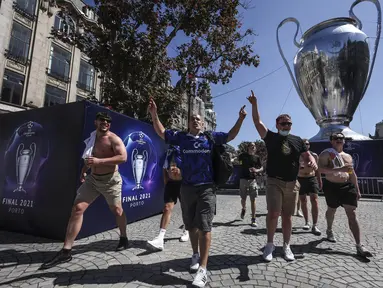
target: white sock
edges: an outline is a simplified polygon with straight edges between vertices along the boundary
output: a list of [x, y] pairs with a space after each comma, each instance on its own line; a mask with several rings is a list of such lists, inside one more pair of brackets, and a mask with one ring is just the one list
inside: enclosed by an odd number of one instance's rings
[[160, 229], [159, 236], [158, 237], [162, 239], [164, 239], [165, 233], [166, 233], [166, 229]]
[[207, 272], [206, 268], [205, 268], [201, 266], [199, 268], [200, 271], [206, 274]]

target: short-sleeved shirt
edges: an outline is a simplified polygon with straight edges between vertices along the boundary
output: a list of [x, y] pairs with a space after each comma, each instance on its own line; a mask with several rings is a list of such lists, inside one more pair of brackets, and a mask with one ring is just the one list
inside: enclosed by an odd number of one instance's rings
[[248, 153], [244, 153], [240, 154], [239, 159], [241, 166], [241, 178], [244, 179], [254, 179], [254, 176], [252, 176], [249, 169], [254, 168], [258, 169], [262, 167], [261, 160], [260, 162], [260, 157], [257, 155], [252, 155]]
[[308, 151], [306, 146], [301, 138], [297, 136], [289, 134], [288, 136], [283, 136], [278, 133], [273, 132], [268, 130], [266, 135], [264, 139], [266, 146], [268, 154], [267, 163], [267, 172], [268, 176], [280, 179], [284, 181], [295, 181], [297, 178], [299, 170], [299, 159], [301, 154]]
[[[209, 184], [213, 184], [213, 175], [212, 154], [213, 142], [212, 144], [202, 132], [196, 136], [189, 133], [179, 131], [170, 129], [165, 130], [165, 142], [168, 144], [179, 146], [182, 160], [181, 166], [182, 178], [183, 184], [197, 186], [195, 185]], [[227, 144], [228, 133], [218, 132], [211, 132], [214, 139], [217, 145]]]

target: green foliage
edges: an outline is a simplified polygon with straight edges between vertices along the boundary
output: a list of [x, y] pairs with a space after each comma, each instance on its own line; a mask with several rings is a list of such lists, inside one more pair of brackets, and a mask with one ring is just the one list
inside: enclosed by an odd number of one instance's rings
[[[184, 80], [196, 77], [214, 83], [228, 83], [236, 70], [242, 65], [257, 67], [260, 59], [252, 51], [253, 42], [248, 38], [254, 34], [250, 28], [242, 32], [240, 10], [246, 7], [238, 1], [215, 0], [95, 0], [98, 25], [84, 24], [86, 33], [77, 41], [77, 45], [91, 58], [91, 63], [103, 73], [102, 86], [103, 100], [114, 109], [127, 115], [144, 120], [147, 119], [147, 105], [149, 96], [153, 96], [158, 104], [160, 118], [166, 124], [170, 123], [172, 115], [178, 111], [181, 103], [181, 90], [190, 88], [190, 81]], [[184, 79], [174, 87], [169, 85], [172, 70]], [[181, 72], [187, 67], [187, 73]]]

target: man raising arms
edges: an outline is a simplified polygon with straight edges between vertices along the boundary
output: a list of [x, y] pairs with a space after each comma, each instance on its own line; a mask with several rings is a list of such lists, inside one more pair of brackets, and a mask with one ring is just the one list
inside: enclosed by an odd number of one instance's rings
[[323, 182], [323, 190], [328, 208], [326, 212], [327, 228], [327, 240], [331, 242], [336, 242], [332, 229], [335, 213], [338, 207], [342, 205], [345, 210], [348, 219], [349, 227], [353, 235], [356, 242], [356, 248], [358, 256], [367, 257], [372, 257], [371, 253], [363, 246], [361, 245], [359, 224], [356, 217], [356, 210], [358, 201], [360, 197], [359, 187], [357, 181], [357, 176], [353, 167], [353, 161], [351, 156], [343, 151], [343, 147], [346, 139], [342, 133], [335, 133], [330, 136], [330, 140], [332, 147], [323, 151], [319, 157], [319, 168], [321, 173], [325, 175], [325, 179]]
[[[311, 228], [313, 234], [317, 236], [321, 235], [321, 233], [317, 226], [318, 216], [319, 211], [318, 198], [318, 193], [322, 186], [321, 174], [320, 174], [318, 169], [314, 169], [311, 167], [305, 165], [303, 157], [301, 155], [300, 160], [300, 164], [298, 176], [298, 180], [300, 184], [299, 196], [304, 217], [305, 221], [305, 225], [303, 227], [304, 230], [309, 230], [310, 226], [308, 218], [307, 198], [308, 194], [310, 196], [313, 225]], [[318, 163], [318, 156], [316, 153], [309, 151], [314, 158], [316, 163]], [[308, 150], [310, 146], [308, 139], [303, 139], [303, 140]]]
[[75, 240], [81, 228], [83, 220], [83, 214], [92, 202], [100, 195], [104, 196], [111, 210], [116, 215], [116, 221], [120, 231], [120, 241], [115, 251], [120, 251], [127, 248], [128, 242], [126, 231], [127, 222], [125, 214], [122, 208], [121, 197], [122, 183], [122, 179], [118, 171], [118, 165], [127, 161], [127, 156], [126, 149], [120, 137], [110, 131], [111, 121], [111, 117], [106, 113], [99, 112], [96, 116], [95, 124], [96, 128], [96, 138], [92, 152], [92, 156], [85, 159], [85, 166], [91, 169], [91, 174], [84, 178], [84, 172], [89, 169], [82, 169], [80, 180], [83, 184], [78, 188], [77, 194], [67, 228], [63, 249], [59, 251], [55, 257], [42, 265], [41, 269], [47, 269], [61, 263], [72, 261], [71, 251]]
[[[212, 223], [215, 212], [216, 202], [212, 158], [212, 153], [213, 145], [206, 135], [202, 132], [204, 124], [200, 115], [191, 115], [189, 122], [189, 133], [164, 128], [158, 117], [156, 104], [152, 97], [149, 102], [148, 110], [151, 115], [154, 128], [157, 133], [166, 143], [179, 146], [180, 148], [182, 160], [181, 165], [182, 178], [181, 193], [181, 204], [183, 220], [186, 228], [189, 232], [190, 239], [193, 252], [190, 268], [192, 272], [198, 271], [193, 281], [192, 285], [199, 287], [205, 287], [207, 280], [207, 267], [208, 257], [211, 241], [211, 233]], [[246, 116], [245, 105], [240, 109], [239, 118], [229, 133], [217, 132], [211, 133], [217, 145], [224, 144], [232, 140], [237, 136], [243, 121]], [[201, 257], [200, 257], [198, 248], [200, 248]]]
[[258, 197], [258, 184], [256, 178], [259, 173], [263, 172], [263, 168], [261, 163], [260, 158], [256, 153], [256, 148], [255, 143], [249, 143], [247, 148], [247, 152], [242, 153], [239, 157], [242, 173], [240, 180], [240, 193], [242, 209], [241, 214], [241, 219], [245, 219], [244, 218], [246, 211], [246, 199], [248, 194], [249, 194], [251, 205], [251, 226], [257, 227], [257, 224], [255, 220], [256, 206], [256, 200], [254, 199]]
[[255, 126], [260, 136], [265, 142], [268, 154], [267, 163], [267, 172], [268, 176], [266, 193], [267, 207], [268, 211], [266, 220], [267, 232], [267, 243], [264, 249], [263, 255], [263, 259], [268, 262], [272, 260], [275, 247], [273, 243], [279, 216], [282, 216], [283, 247], [284, 257], [286, 261], [293, 261], [295, 257], [289, 246], [292, 229], [292, 216], [295, 209], [297, 196], [299, 189], [299, 184], [297, 180], [299, 165], [299, 159], [302, 154], [305, 165], [317, 170], [317, 166], [314, 158], [308, 151], [301, 138], [290, 134], [292, 124], [290, 115], [284, 114], [277, 117], [276, 122], [276, 127], [279, 133], [274, 133], [266, 128], [265, 124], [261, 121], [258, 109], [257, 99], [251, 90], [251, 96], [247, 97], [252, 106], [252, 115]]

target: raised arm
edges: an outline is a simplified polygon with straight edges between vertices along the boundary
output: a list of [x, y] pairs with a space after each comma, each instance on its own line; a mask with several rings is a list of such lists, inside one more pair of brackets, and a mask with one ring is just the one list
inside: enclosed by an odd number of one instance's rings
[[257, 99], [255, 96], [253, 91], [251, 89], [251, 96], [247, 97], [248, 101], [252, 104], [252, 116], [254, 124], [261, 138], [264, 139], [266, 136], [268, 130], [264, 123], [261, 121], [259, 112], [258, 110]]
[[159, 137], [160, 137], [163, 139], [165, 139], [165, 129], [161, 122], [160, 121], [157, 112], [157, 107], [152, 97], [151, 97], [149, 101], [148, 110], [151, 115], [153, 126], [155, 130]]
[[229, 132], [228, 134], [227, 141], [228, 142], [229, 142], [235, 138], [238, 134], [244, 120], [247, 114], [248, 113], [244, 110], [246, 106], [245, 104], [240, 110], [239, 113], [239, 117], [236, 122], [235, 124]]

